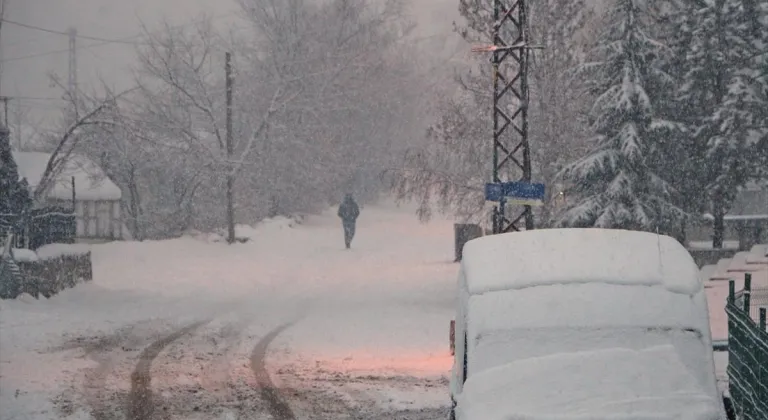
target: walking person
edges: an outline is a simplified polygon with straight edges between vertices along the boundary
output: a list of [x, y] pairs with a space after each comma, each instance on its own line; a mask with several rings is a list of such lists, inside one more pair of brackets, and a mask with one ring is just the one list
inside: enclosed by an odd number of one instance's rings
[[352, 240], [355, 234], [356, 220], [360, 213], [358, 205], [350, 193], [345, 195], [343, 202], [340, 204], [337, 215], [342, 219], [346, 248], [350, 250]]

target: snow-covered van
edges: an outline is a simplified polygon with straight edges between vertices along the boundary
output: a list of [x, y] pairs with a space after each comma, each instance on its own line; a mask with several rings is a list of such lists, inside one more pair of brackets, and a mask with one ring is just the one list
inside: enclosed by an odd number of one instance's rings
[[726, 418], [716, 381], [706, 297], [696, 264], [684, 247], [670, 237], [648, 233], [605, 229], [551, 229], [487, 236], [466, 243], [458, 283], [458, 304], [454, 330], [455, 359], [451, 380], [452, 417], [461, 420], [615, 420], [721, 420]]

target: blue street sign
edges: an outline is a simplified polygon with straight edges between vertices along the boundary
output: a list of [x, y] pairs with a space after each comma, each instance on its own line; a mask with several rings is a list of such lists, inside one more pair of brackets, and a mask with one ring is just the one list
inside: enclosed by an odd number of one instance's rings
[[485, 196], [487, 201], [493, 201], [498, 202], [503, 199], [511, 204], [532, 205], [539, 205], [543, 204], [545, 193], [545, 185], [540, 183], [516, 182], [504, 182], [500, 183], [487, 183], [485, 187]]

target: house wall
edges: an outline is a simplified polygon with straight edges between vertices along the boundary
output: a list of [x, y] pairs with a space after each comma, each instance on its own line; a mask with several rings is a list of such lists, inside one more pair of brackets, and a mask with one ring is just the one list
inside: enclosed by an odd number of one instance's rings
[[[121, 210], [120, 201], [93, 200], [77, 200], [75, 204], [75, 211], [77, 227], [77, 237], [80, 239], [123, 239], [122, 231], [123, 225], [121, 217]], [[49, 204], [71, 208], [72, 204], [71, 201], [65, 201], [51, 200]]]

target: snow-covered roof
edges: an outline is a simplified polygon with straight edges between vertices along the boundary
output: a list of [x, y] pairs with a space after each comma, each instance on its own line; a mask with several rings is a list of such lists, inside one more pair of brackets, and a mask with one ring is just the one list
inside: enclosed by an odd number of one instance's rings
[[672, 292], [693, 295], [702, 288], [698, 268], [687, 250], [673, 238], [645, 232], [605, 229], [545, 229], [488, 236], [469, 241], [464, 248], [462, 261], [467, 290], [471, 294], [481, 294], [487, 292], [557, 284], [602, 283], [624, 285], [661, 286]]
[[702, 388], [672, 344], [643, 350], [612, 349], [567, 353], [524, 359], [484, 371], [469, 377], [458, 399], [457, 413], [463, 418], [489, 420], [533, 420], [540, 419], [607, 420], [611, 419], [640, 420], [716, 419], [721, 412], [717, 396]]
[[[56, 181], [46, 196], [52, 199], [65, 200], [72, 200], [71, 177], [75, 178], [76, 200], [104, 200], [109, 201], [120, 200], [122, 195], [120, 188], [111, 181], [98, 166], [89, 159], [80, 155], [70, 155]], [[18, 152], [14, 151], [13, 156], [17, 164], [20, 176], [26, 179], [31, 188], [35, 188], [41, 179], [51, 155], [47, 153], [37, 152]]]

